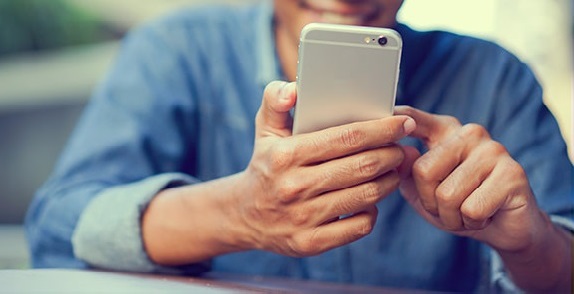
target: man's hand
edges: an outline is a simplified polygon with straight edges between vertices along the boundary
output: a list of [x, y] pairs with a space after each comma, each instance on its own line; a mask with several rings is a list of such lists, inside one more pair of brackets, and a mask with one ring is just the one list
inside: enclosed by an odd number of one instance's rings
[[291, 256], [310, 256], [348, 243], [367, 235], [373, 228], [377, 214], [376, 204], [399, 186], [399, 176], [396, 169], [404, 159], [403, 150], [394, 143], [409, 134], [415, 127], [415, 122], [407, 116], [397, 116], [333, 128], [313, 133], [292, 136], [290, 111], [296, 103], [295, 83], [272, 82], [265, 90], [262, 104], [256, 118], [256, 134], [254, 152], [248, 166], [243, 172], [206, 182], [163, 190], [151, 201], [142, 218], [142, 233], [145, 250], [154, 262], [164, 265], [178, 265], [204, 261], [223, 254], [240, 251], [259, 249]]
[[249, 192], [236, 200], [233, 207], [238, 210], [240, 218], [238, 222], [246, 228], [246, 235], [251, 236], [254, 247], [290, 256], [310, 256], [354, 241], [370, 233], [376, 220], [377, 212], [375, 204], [398, 187], [399, 177], [396, 169], [404, 159], [403, 150], [394, 143], [410, 133], [415, 127], [413, 120], [405, 116], [397, 116], [384, 119], [352, 124], [328, 129], [313, 133], [291, 136], [291, 119], [289, 112], [296, 102], [295, 83], [273, 82], [266, 88], [262, 104], [256, 119], [256, 137], [253, 157], [243, 176]]
[[[400, 189], [404, 197], [421, 216], [440, 229], [462, 236], [467, 236], [488, 244], [499, 252], [519, 285], [535, 290], [564, 289], [564, 281], [568, 279], [569, 267], [568, 246], [571, 246], [571, 238], [563, 231], [553, 226], [546, 215], [538, 208], [526, 175], [521, 166], [513, 159], [502, 145], [492, 139], [486, 129], [476, 124], [463, 125], [453, 117], [430, 114], [410, 107], [401, 106], [395, 108], [395, 114], [411, 116], [416, 122], [417, 128], [411, 135], [422, 140], [428, 148], [428, 152], [422, 155], [413, 147], [404, 147], [406, 159], [399, 169], [402, 178]], [[552, 278], [544, 278], [544, 274], [540, 274], [541, 268], [547, 273], [554, 272]]]
[[524, 249], [534, 242], [533, 238], [537, 237], [535, 228], [545, 224], [537, 207], [525, 173], [519, 164], [515, 162], [501, 144], [492, 140], [485, 128], [475, 124], [462, 125], [454, 117], [434, 115], [409, 107], [401, 106], [396, 108], [395, 113], [411, 116], [417, 122], [417, 129], [410, 135], [422, 139], [430, 151], [421, 156], [414, 148], [406, 147], [410, 164], [402, 165], [407, 168], [412, 167], [410, 175], [401, 186], [401, 192], [419, 213], [430, 222], [441, 229], [465, 236], [469, 236], [487, 243], [500, 250], [513, 251]]

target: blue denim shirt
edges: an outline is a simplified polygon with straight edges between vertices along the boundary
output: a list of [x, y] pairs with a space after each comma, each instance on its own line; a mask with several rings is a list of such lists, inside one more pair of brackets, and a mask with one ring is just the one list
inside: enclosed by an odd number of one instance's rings
[[[140, 231], [140, 218], [148, 203], [161, 189], [207, 181], [239, 172], [246, 168], [252, 153], [254, 137], [254, 120], [266, 83], [284, 77], [274, 46], [271, 4], [267, 3], [241, 8], [207, 7], [184, 10], [134, 30], [126, 39], [114, 66], [96, 91], [50, 179], [38, 192], [27, 214], [27, 231], [34, 267], [99, 267], [125, 271], [198, 273], [207, 270], [251, 274], [272, 275], [329, 281], [449, 291], [471, 291], [512, 287], [499, 261], [485, 245], [441, 231], [424, 221], [396, 192], [378, 204], [379, 214], [373, 233], [351, 244], [309, 258], [294, 258], [261, 251], [251, 251], [223, 255], [205, 263], [176, 268], [165, 268], [151, 263], [143, 248]], [[527, 172], [540, 207], [563, 225], [572, 227], [572, 167], [556, 122], [542, 102], [542, 90], [529, 68], [508, 52], [489, 42], [439, 31], [419, 32], [399, 23], [396, 28], [405, 41], [397, 101], [430, 112], [455, 116], [464, 123], [477, 123], [486, 127], [494, 139], [502, 143]], [[417, 140], [407, 139], [403, 143], [423, 148]]]

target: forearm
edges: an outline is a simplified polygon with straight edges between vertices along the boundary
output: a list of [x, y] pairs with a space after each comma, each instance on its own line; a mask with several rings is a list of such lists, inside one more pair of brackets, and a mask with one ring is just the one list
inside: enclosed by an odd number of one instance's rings
[[516, 285], [528, 292], [563, 293], [570, 293], [572, 290], [572, 282], [573, 274], [572, 270], [573, 262], [573, 257], [572, 252], [574, 244], [574, 238], [570, 233], [556, 226], [544, 214], [545, 226], [541, 230], [543, 233], [535, 241], [532, 246], [518, 252], [508, 252], [498, 251], [512, 279]]
[[204, 261], [216, 256], [227, 253], [250, 249], [248, 234], [241, 232], [241, 227], [237, 222], [237, 214], [234, 210], [233, 198], [242, 191], [241, 173], [216, 180], [199, 184], [163, 190], [151, 201], [142, 218], [142, 231], [144, 246], [150, 258], [156, 263], [169, 266], [186, 264]]

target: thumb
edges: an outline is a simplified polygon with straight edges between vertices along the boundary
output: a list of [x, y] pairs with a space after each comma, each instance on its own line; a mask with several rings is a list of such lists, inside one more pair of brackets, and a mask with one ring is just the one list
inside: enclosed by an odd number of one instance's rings
[[291, 135], [292, 121], [290, 110], [294, 107], [296, 100], [296, 84], [279, 81], [275, 81], [268, 84], [264, 91], [262, 103], [258, 111], [256, 118], [256, 137], [265, 137], [271, 135], [285, 137]]

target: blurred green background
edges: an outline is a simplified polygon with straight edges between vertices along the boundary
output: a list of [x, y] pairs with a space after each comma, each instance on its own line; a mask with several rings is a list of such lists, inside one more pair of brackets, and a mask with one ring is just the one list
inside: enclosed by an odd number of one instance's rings
[[105, 23], [98, 15], [65, 0], [0, 0], [0, 56], [11, 54], [49, 49], [56, 49], [68, 46], [94, 43], [118, 38], [122, 34]]

